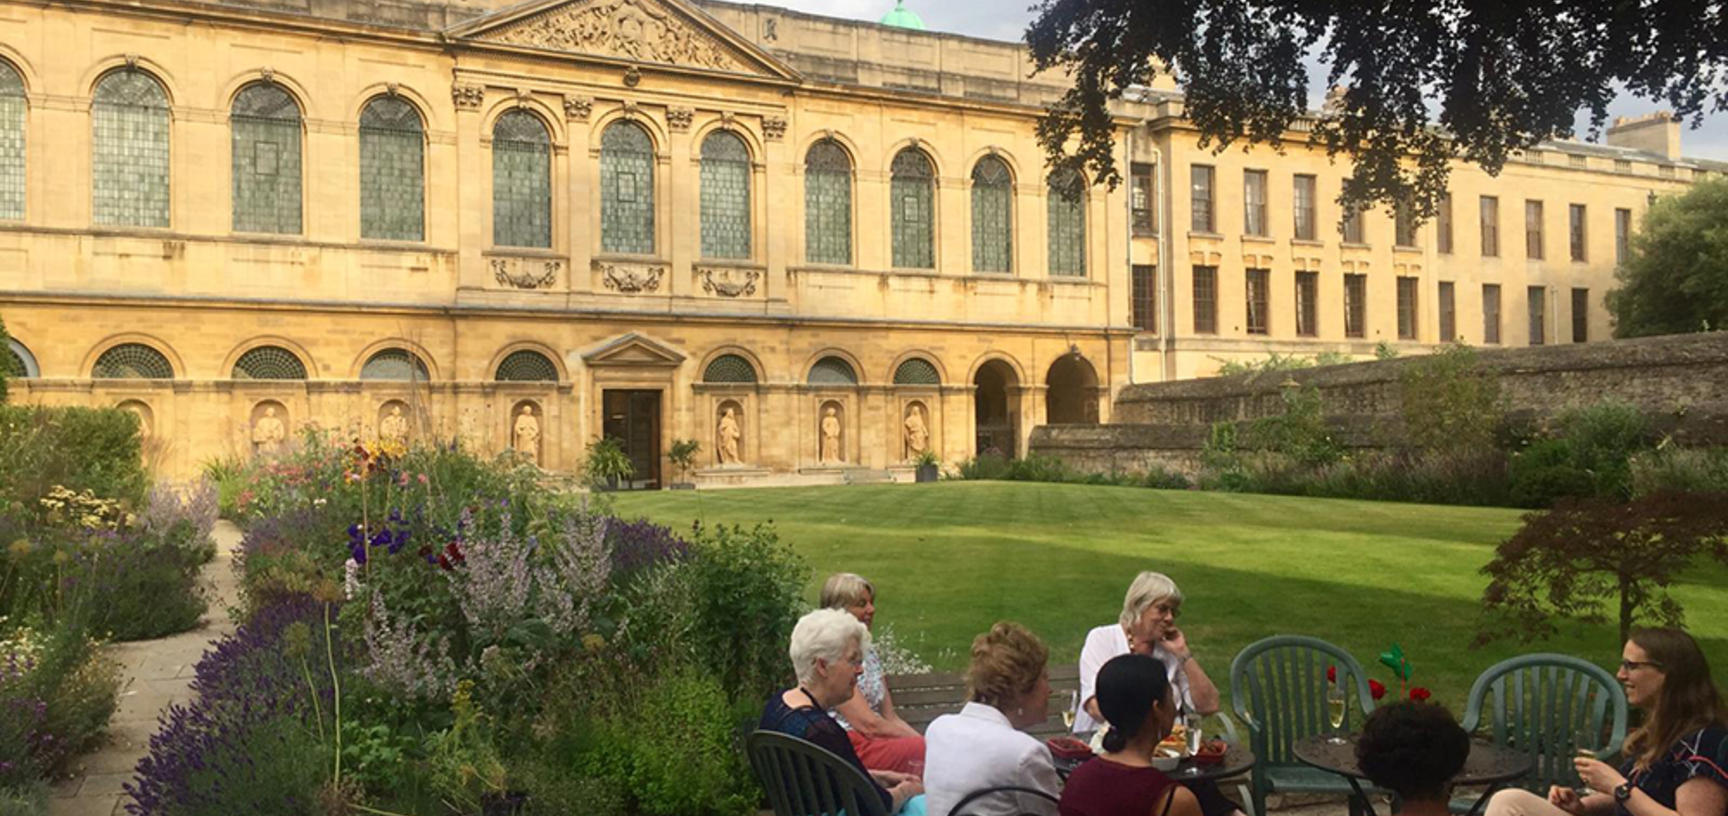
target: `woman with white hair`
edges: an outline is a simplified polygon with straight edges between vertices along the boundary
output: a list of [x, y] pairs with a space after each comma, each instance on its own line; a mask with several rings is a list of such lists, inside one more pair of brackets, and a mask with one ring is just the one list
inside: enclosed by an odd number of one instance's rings
[[890, 813], [918, 816], [924, 815], [923, 787], [919, 777], [893, 771], [867, 770], [856, 754], [844, 729], [826, 712], [851, 698], [863, 665], [863, 654], [871, 639], [867, 628], [849, 613], [833, 609], [818, 609], [803, 616], [793, 628], [789, 653], [799, 685], [770, 696], [758, 727], [798, 737], [828, 750], [866, 774], [872, 780]]
[[[925, 738], [896, 714], [881, 658], [876, 650], [866, 645], [864, 652], [864, 665], [854, 695], [835, 709], [835, 718], [846, 730], [856, 752], [866, 767], [921, 775], [924, 767], [926, 748]], [[876, 590], [868, 580], [856, 574], [843, 572], [832, 575], [825, 582], [819, 597], [819, 606], [846, 611], [867, 628], [871, 626], [875, 612]]]

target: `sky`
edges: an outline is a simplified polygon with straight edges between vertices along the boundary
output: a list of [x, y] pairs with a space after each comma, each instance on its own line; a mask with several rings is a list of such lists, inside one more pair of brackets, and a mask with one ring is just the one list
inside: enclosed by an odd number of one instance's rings
[[[1019, 41], [1032, 18], [1027, 0], [906, 0], [907, 7], [920, 15], [929, 29], [1001, 40]], [[1728, 161], [1728, 112], [1706, 116], [1698, 129], [1692, 130], [1687, 122], [1682, 124], [1681, 140], [1683, 156]], [[832, 16], [875, 21], [894, 6], [894, 0], [755, 0], [766, 4]], [[1659, 103], [1624, 95], [1609, 106], [1609, 117], [1643, 115], [1660, 109]], [[1317, 108], [1324, 91], [1324, 73], [1311, 74], [1312, 102]], [[1576, 138], [1584, 141], [1588, 131], [1588, 115], [1585, 111], [1577, 119]]]

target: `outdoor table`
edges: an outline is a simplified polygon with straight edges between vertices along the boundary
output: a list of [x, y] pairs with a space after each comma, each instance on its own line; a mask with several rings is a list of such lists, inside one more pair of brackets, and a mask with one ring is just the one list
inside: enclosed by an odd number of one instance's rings
[[[1256, 762], [1256, 757], [1250, 750], [1234, 742], [1225, 740], [1227, 750], [1221, 761], [1210, 764], [1198, 764], [1190, 757], [1183, 757], [1176, 768], [1163, 773], [1178, 783], [1189, 783], [1231, 777], [1251, 770]], [[1053, 758], [1058, 773], [1065, 781], [1073, 770], [1093, 757], [1089, 756], [1082, 759]], [[1165, 809], [1167, 814], [1170, 800], [1167, 800]]]
[[[1474, 816], [1490, 796], [1506, 783], [1527, 775], [1534, 769], [1534, 762], [1525, 754], [1505, 747], [1472, 740], [1470, 752], [1460, 773], [1451, 780], [1454, 785], [1466, 786], [1487, 785], [1466, 816]], [[1305, 764], [1344, 776], [1350, 784], [1356, 799], [1368, 816], [1375, 816], [1371, 803], [1357, 780], [1367, 779], [1357, 763], [1356, 750], [1359, 734], [1350, 734], [1340, 743], [1330, 743], [1328, 735], [1317, 735], [1296, 740], [1291, 747], [1296, 758]]]

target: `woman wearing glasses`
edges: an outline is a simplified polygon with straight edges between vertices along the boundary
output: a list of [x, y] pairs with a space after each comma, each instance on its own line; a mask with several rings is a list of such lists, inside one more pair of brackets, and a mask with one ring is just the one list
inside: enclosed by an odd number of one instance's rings
[[1619, 768], [1594, 759], [1578, 758], [1573, 764], [1590, 793], [1582, 796], [1570, 788], [1552, 786], [1546, 799], [1526, 791], [1510, 789], [1495, 794], [1488, 807], [1486, 816], [1723, 816], [1728, 810], [1728, 710], [1713, 682], [1705, 656], [1694, 639], [1679, 629], [1636, 629], [1630, 635], [1617, 676], [1626, 691], [1628, 703], [1643, 712], [1642, 724], [1626, 736]]

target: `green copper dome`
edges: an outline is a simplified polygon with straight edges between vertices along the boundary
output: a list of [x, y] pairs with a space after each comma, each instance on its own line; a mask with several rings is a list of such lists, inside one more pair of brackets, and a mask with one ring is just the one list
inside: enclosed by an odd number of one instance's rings
[[890, 11], [879, 20], [880, 24], [887, 26], [916, 30], [925, 30], [926, 26], [918, 14], [904, 7], [904, 0], [897, 0], [895, 8]]

